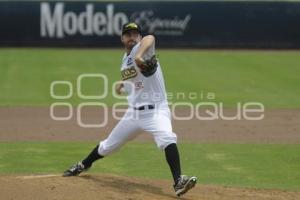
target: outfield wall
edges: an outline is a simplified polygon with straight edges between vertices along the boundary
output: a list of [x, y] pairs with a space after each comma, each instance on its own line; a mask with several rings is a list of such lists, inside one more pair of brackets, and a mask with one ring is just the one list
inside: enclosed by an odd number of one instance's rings
[[120, 46], [121, 24], [133, 20], [141, 24], [144, 33], [155, 34], [161, 47], [216, 48], [300, 48], [300, 2], [226, 2], [222, 1], [204, 2], [91, 2], [68, 2], [59, 1], [55, 2], [19, 1], [0, 2], [0, 46], [58, 46], [107, 47], [113, 47]]

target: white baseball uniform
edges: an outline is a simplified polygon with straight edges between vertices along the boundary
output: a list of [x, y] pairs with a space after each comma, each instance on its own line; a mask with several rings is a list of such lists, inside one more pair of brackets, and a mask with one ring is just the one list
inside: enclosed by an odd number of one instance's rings
[[[100, 142], [98, 153], [103, 156], [105, 156], [119, 149], [124, 144], [138, 135], [141, 130], [143, 130], [153, 135], [155, 141], [158, 147], [162, 150], [170, 144], [177, 142], [176, 134], [172, 132], [171, 117], [170, 110], [168, 105], [163, 76], [159, 62], [158, 63], [157, 71], [149, 77], [146, 77], [141, 73], [134, 60], [137, 51], [140, 46], [140, 42], [133, 47], [133, 48], [129, 55], [125, 54], [122, 61], [121, 72], [124, 83], [124, 87], [129, 96], [127, 96], [129, 107], [122, 118], [106, 139]], [[145, 52], [144, 59], [148, 59], [155, 54], [155, 49], [154, 45]]]

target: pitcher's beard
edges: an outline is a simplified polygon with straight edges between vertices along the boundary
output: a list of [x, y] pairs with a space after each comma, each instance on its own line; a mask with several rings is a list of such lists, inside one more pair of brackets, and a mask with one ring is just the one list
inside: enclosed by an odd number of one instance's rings
[[128, 42], [127, 48], [128, 50], [132, 50], [133, 48], [137, 43], [138, 42], [130, 42], [129, 44]]

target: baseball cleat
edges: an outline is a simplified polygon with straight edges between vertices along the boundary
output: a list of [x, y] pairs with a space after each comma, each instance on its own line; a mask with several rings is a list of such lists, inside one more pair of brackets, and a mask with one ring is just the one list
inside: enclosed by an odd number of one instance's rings
[[178, 197], [184, 194], [196, 185], [197, 179], [198, 178], [194, 176], [190, 177], [189, 177], [185, 175], [181, 175], [176, 185], [174, 185], [174, 189], [176, 194]]
[[74, 176], [76, 176], [80, 174], [80, 173], [89, 169], [89, 166], [88, 168], [84, 168], [86, 167], [81, 163], [83, 162], [78, 162], [77, 164], [73, 165], [70, 169], [66, 170], [63, 174], [63, 177]]

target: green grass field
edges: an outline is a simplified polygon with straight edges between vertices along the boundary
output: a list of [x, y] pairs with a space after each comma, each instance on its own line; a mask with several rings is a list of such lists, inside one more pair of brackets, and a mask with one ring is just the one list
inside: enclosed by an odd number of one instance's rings
[[[225, 107], [234, 107], [238, 102], [255, 101], [262, 102], [266, 107], [279, 108], [300, 108], [300, 51], [213, 51], [181, 50], [159, 50], [158, 53], [166, 81], [167, 90], [172, 93], [179, 92], [189, 93], [196, 92], [199, 98], [190, 101], [195, 104], [202, 100], [207, 101], [206, 96], [208, 92], [213, 92], [217, 98], [208, 101], [223, 102]], [[77, 104], [83, 101], [76, 95], [76, 78], [83, 73], [101, 73], [107, 75], [109, 82], [109, 96], [102, 101], [110, 105], [116, 101], [111, 95], [112, 83], [120, 79], [120, 63], [123, 52], [119, 50], [55, 49], [0, 49], [0, 105], [4, 106], [25, 105], [49, 105], [54, 101], [50, 96], [50, 85], [52, 81], [58, 80], [71, 81], [75, 89], [73, 97], [67, 101]], [[102, 94], [101, 82], [95, 79], [83, 81], [82, 87], [85, 95]], [[58, 94], [66, 94], [67, 92], [63, 86], [56, 89]], [[185, 101], [180, 97], [178, 101]], [[204, 99], [200, 96], [202, 92]]]
[[[216, 96], [215, 102], [223, 102], [226, 107], [234, 107], [237, 102], [256, 101], [261, 102], [268, 108], [300, 108], [300, 51], [241, 51], [169, 50], [158, 50], [158, 54], [164, 73], [167, 88], [169, 92], [193, 92], [202, 93], [213, 92]], [[50, 96], [50, 85], [52, 81], [59, 80], [70, 81], [75, 88], [77, 77], [83, 73], [101, 73], [107, 75], [110, 89], [109, 96], [102, 101], [111, 106], [116, 100], [111, 96], [112, 82], [120, 79], [120, 62], [123, 50], [107, 49], [103, 50], [95, 49], [25, 49], [3, 48], [0, 52], [0, 106], [48, 106], [55, 101]], [[294, 144], [215, 144], [181, 143], [180, 147], [183, 167], [185, 173], [198, 175], [202, 184], [215, 184], [263, 188], [277, 188], [291, 190], [300, 190], [300, 145]], [[20, 142], [14, 143], [0, 142], [0, 174], [60, 173], [73, 163], [84, 157], [95, 144], [88, 143], [36, 142]], [[110, 173], [131, 176], [170, 179], [171, 175], [165, 162], [163, 153], [158, 151], [153, 143], [132, 143], [117, 153], [96, 164], [90, 173]], [[101, 94], [101, 84], [95, 80], [90, 80], [83, 83], [84, 94]], [[71, 99], [65, 100], [75, 105], [82, 102], [75, 92]], [[57, 89], [57, 94], [66, 94], [66, 88], [62, 87]], [[191, 100], [196, 103], [205, 99]]]
[[[299, 190], [300, 186], [300, 145], [268, 144], [201, 144], [185, 143], [179, 145], [181, 153], [184, 173], [196, 175], [201, 179], [199, 183], [262, 188], [275, 188], [291, 190]], [[61, 173], [73, 163], [87, 154], [94, 144], [88, 143], [62, 143], [58, 142], [44, 143], [26, 143], [0, 143], [0, 157], [3, 161], [0, 166], [0, 173], [18, 174], [45, 173]], [[130, 143], [117, 152], [113, 155], [97, 162], [89, 173], [108, 173], [120, 175], [132, 176], [161, 179], [171, 179], [171, 175], [164, 157], [164, 153], [158, 150], [154, 144], [144, 143]]]

